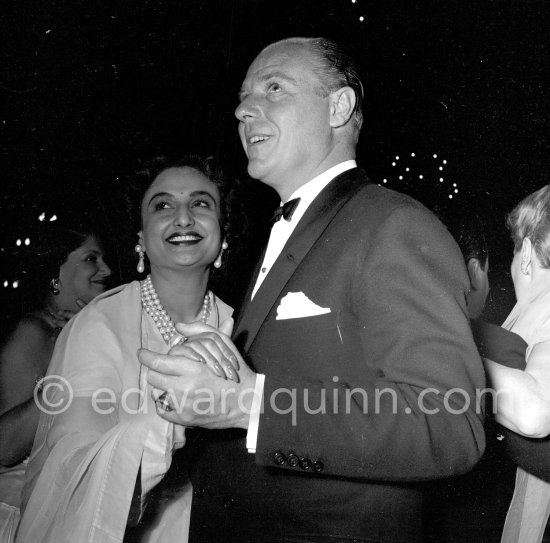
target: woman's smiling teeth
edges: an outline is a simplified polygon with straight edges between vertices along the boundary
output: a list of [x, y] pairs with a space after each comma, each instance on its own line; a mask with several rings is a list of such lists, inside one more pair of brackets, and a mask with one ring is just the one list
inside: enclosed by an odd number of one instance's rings
[[172, 244], [187, 243], [195, 243], [200, 241], [204, 238], [196, 232], [189, 232], [184, 234], [178, 233], [173, 234], [166, 239], [166, 241]]

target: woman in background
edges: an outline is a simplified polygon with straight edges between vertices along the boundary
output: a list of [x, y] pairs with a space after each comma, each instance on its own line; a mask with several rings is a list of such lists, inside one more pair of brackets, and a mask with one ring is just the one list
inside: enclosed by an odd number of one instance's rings
[[[546, 185], [523, 200], [509, 215], [508, 222], [514, 243], [514, 256], [511, 269], [517, 303], [502, 326], [522, 337], [527, 344], [525, 370], [510, 368], [485, 358], [486, 367], [493, 387], [498, 394], [495, 401], [497, 421], [514, 432], [530, 438], [542, 438], [550, 434], [550, 185]], [[528, 543], [541, 542], [550, 510], [550, 484], [518, 467], [514, 493], [503, 531], [502, 542], [508, 543], [515, 542]]]
[[0, 543], [12, 542], [19, 518], [20, 493], [24, 482], [25, 469], [36, 431], [40, 412], [35, 399], [35, 386], [46, 373], [53, 351], [56, 339], [66, 322], [92, 299], [106, 290], [106, 279], [112, 273], [104, 260], [103, 248], [97, 235], [88, 230], [65, 228], [56, 224], [43, 226], [37, 249], [32, 250], [37, 262], [31, 262], [26, 276], [21, 285], [29, 300], [23, 316], [5, 340], [0, 351]]

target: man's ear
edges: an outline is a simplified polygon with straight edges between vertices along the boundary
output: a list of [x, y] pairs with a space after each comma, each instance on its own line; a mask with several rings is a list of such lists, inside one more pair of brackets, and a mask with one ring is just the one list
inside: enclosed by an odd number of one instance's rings
[[470, 258], [467, 264], [467, 268], [471, 286], [472, 290], [481, 290], [485, 283], [487, 275], [487, 271], [481, 263], [478, 258]]
[[343, 126], [349, 121], [354, 111], [356, 103], [356, 99], [355, 92], [349, 87], [343, 87], [331, 93], [330, 125], [335, 128]]

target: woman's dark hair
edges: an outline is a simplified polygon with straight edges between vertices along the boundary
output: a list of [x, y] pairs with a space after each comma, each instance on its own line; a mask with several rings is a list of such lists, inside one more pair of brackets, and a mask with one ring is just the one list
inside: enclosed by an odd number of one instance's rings
[[180, 168], [189, 167], [201, 173], [217, 186], [220, 195], [221, 217], [222, 228], [225, 233], [225, 224], [228, 214], [227, 206], [229, 202], [228, 195], [232, 188], [216, 158], [212, 157], [203, 157], [196, 155], [187, 155], [175, 158], [165, 156], [157, 156], [146, 163], [142, 164], [131, 181], [127, 192], [129, 208], [135, 221], [139, 224], [138, 231], [141, 227], [141, 206], [144, 195], [160, 173], [170, 168]]
[[70, 253], [82, 246], [89, 237], [94, 236], [100, 241], [101, 237], [97, 231], [88, 225], [80, 224], [68, 224], [55, 221], [41, 224], [34, 235], [29, 247], [13, 256], [19, 259], [19, 269], [21, 300], [23, 312], [33, 311], [42, 307], [50, 291], [50, 284], [51, 280], [58, 277], [61, 265], [65, 263]]

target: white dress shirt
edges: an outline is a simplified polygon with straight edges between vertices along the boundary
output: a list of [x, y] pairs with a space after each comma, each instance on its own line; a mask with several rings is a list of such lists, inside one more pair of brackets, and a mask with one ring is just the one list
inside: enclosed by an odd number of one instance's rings
[[[282, 218], [273, 225], [262, 265], [259, 272], [251, 298], [252, 300], [302, 217], [310, 205], [322, 190], [337, 176], [346, 171], [356, 167], [356, 160], [347, 160], [332, 167], [300, 187], [288, 199], [300, 198], [300, 201], [289, 221]], [[255, 453], [259, 426], [259, 422], [265, 378], [264, 374], [258, 374], [256, 380], [253, 403], [251, 409], [246, 444], [249, 453]]]

